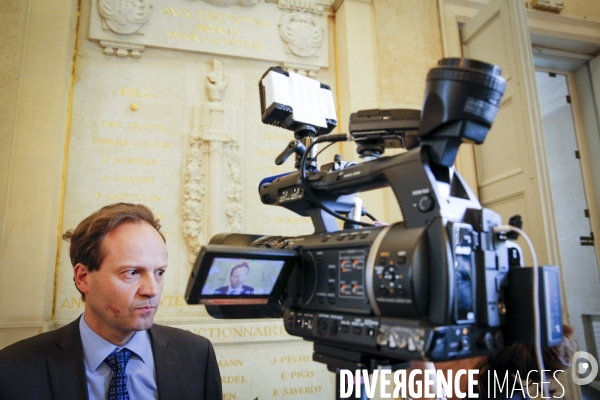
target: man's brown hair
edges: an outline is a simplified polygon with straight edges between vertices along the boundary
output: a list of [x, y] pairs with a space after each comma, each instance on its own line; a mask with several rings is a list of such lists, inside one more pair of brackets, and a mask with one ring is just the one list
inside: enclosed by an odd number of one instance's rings
[[[164, 237], [160, 231], [160, 225], [150, 209], [144, 205], [124, 203], [118, 203], [106, 206], [95, 212], [86, 218], [73, 230], [69, 230], [63, 235], [63, 239], [70, 242], [70, 257], [73, 267], [79, 263], [85, 265], [90, 272], [98, 270], [106, 254], [105, 250], [102, 246], [103, 239], [111, 232], [124, 223], [138, 223], [145, 222], [154, 227], [164, 240]], [[82, 292], [82, 299], [85, 300], [85, 296]]]

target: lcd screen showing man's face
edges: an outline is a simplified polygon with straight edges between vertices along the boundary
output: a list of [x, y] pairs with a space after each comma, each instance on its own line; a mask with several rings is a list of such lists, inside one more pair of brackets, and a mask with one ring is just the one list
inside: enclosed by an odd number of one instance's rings
[[234, 289], [238, 288], [243, 285], [244, 282], [248, 276], [249, 268], [244, 265], [236, 267], [231, 271], [230, 280], [230, 286]]
[[265, 296], [270, 295], [286, 261], [278, 260], [218, 257], [213, 259], [205, 282], [202, 289], [202, 296], [242, 295], [249, 296]]

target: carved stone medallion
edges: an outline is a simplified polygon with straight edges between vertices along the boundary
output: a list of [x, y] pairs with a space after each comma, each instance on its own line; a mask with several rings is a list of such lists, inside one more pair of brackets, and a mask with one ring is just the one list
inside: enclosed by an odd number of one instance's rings
[[299, 11], [295, 11], [283, 17], [279, 26], [280, 34], [288, 49], [294, 54], [301, 57], [309, 57], [315, 55], [318, 51], [324, 40], [324, 30], [318, 19], [310, 13]]
[[98, 7], [99, 13], [108, 27], [114, 32], [120, 34], [131, 34], [137, 32], [150, 17], [152, 8], [148, 0], [98, 0]]

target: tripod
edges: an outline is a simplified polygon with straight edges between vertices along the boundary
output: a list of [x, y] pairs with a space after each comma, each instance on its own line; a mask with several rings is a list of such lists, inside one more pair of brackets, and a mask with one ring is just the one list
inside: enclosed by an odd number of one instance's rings
[[[336, 373], [336, 400], [341, 400], [341, 369], [349, 370], [353, 372], [357, 370], [367, 370], [370, 375], [375, 370], [381, 367], [389, 367], [393, 371], [410, 368], [412, 361], [398, 360], [376, 357], [372, 355], [360, 352], [352, 351], [318, 343], [314, 343], [314, 347], [313, 360], [327, 365], [328, 370]], [[361, 388], [360, 399], [365, 400], [368, 399], [364, 384], [357, 385]], [[347, 382], [348, 385], [355, 385], [354, 382]], [[350, 398], [356, 398], [356, 394], [352, 394]]]

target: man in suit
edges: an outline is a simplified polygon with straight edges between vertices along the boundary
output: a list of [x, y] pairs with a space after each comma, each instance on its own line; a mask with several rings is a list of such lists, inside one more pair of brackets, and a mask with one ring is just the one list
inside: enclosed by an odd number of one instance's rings
[[85, 302], [85, 313], [73, 322], [59, 329], [18, 342], [0, 351], [0, 399], [157, 399], [194, 399], [217, 400], [222, 398], [220, 373], [212, 345], [208, 340], [186, 331], [154, 324], [154, 316], [160, 303], [167, 263], [167, 251], [159, 223], [145, 206], [120, 203], [105, 207], [83, 220], [74, 231], [67, 232], [64, 237], [71, 241], [70, 256], [74, 269], [74, 281]]
[[248, 295], [254, 294], [254, 288], [249, 286], [243, 285], [243, 283], [246, 279], [249, 273], [249, 267], [247, 263], [243, 263], [233, 267], [230, 271], [229, 277], [230, 283], [228, 286], [224, 286], [219, 288], [214, 291], [214, 294]]

